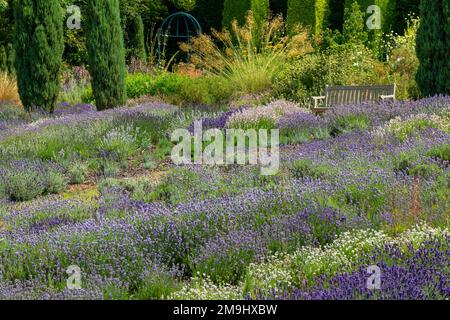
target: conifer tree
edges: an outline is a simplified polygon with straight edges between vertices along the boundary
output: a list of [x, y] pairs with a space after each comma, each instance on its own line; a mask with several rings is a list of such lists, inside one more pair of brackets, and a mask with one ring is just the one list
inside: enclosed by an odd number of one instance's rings
[[123, 32], [121, 24], [119, 5], [119, 0], [88, 0], [86, 14], [86, 33], [89, 69], [91, 76], [93, 93], [96, 103], [97, 111], [124, 105], [126, 102], [125, 71], [126, 73], [125, 54]]
[[421, 20], [416, 39], [416, 50], [420, 65], [416, 76], [416, 80], [421, 91], [424, 96], [428, 96], [440, 93], [443, 94], [450, 94], [450, 0], [422, 0], [420, 6]]
[[59, 0], [16, 0], [14, 10], [14, 19], [15, 68], [17, 72], [18, 89], [22, 103], [26, 110], [30, 110], [35, 107], [42, 108], [52, 113], [56, 103], [60, 88], [59, 81], [59, 76], [62, 64], [62, 57], [64, 48], [63, 33], [63, 12]]

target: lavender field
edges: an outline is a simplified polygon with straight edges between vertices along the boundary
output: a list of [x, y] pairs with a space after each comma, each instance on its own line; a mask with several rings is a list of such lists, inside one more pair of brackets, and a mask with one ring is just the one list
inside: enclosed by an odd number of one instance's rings
[[[332, 299], [450, 299], [450, 196], [450, 97], [437, 96], [412, 102], [374, 103], [336, 107], [320, 117], [292, 102], [275, 100], [262, 106], [243, 106], [223, 112], [206, 108], [180, 109], [172, 105], [157, 103], [97, 112], [85, 105], [60, 107], [52, 116], [36, 113], [30, 118], [7, 108], [1, 110], [0, 153], [0, 299]], [[249, 165], [210, 166], [204, 165], [175, 166], [170, 160], [170, 132], [176, 128], [192, 128], [194, 120], [201, 120], [207, 128], [280, 128], [280, 171], [274, 176], [261, 176], [257, 167]], [[79, 288], [68, 287], [71, 266], [79, 267]], [[380, 286], [371, 287], [369, 267], [380, 272]]]
[[[449, 301], [450, 291], [450, 0], [0, 0], [0, 300], [44, 301], [95, 300], [97, 305], [106, 303], [106, 312], [124, 311], [123, 304], [108, 302], [125, 300], [133, 313], [140, 304], [145, 314], [160, 319], [285, 318], [293, 312], [303, 316], [308, 306], [316, 317], [325, 311], [338, 315], [337, 305], [309, 303], [318, 300]], [[383, 308], [366, 308], [362, 314], [388, 313], [383, 302]], [[15, 315], [32, 309], [12, 307]], [[416, 311], [408, 305], [401, 314]]]

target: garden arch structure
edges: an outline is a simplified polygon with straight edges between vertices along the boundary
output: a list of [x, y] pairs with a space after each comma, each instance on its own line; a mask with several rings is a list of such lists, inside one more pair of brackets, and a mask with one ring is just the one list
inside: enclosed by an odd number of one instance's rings
[[[191, 38], [199, 35], [203, 32], [200, 24], [195, 17], [188, 13], [184, 12], [178, 12], [173, 14], [172, 14], [165, 19], [158, 30], [157, 34], [158, 56], [158, 64], [161, 64], [163, 52], [168, 44], [170, 39], [180, 40], [185, 42], [189, 42]], [[188, 58], [189, 61], [189, 55]]]

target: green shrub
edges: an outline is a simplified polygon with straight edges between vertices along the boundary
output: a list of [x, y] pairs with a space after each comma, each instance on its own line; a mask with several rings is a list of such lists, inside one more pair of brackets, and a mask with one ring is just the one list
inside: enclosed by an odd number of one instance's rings
[[309, 177], [310, 178], [317, 179], [325, 177], [331, 171], [329, 167], [325, 165], [315, 165], [312, 161], [308, 160], [296, 160], [291, 163], [290, 168], [291, 173], [295, 179], [300, 179]]
[[[357, 2], [359, 6], [361, 11], [363, 12], [364, 16], [368, 18], [367, 10], [369, 6], [373, 5], [377, 5], [381, 10], [381, 28], [383, 32], [388, 32], [392, 30], [393, 21], [395, 14], [395, 5], [397, 0], [345, 0], [345, 8], [351, 8], [354, 2]], [[364, 26], [366, 22], [366, 19], [364, 19]]]
[[75, 162], [70, 165], [68, 169], [68, 173], [70, 177], [70, 183], [75, 184], [80, 184], [85, 182], [87, 173], [88, 173], [88, 165], [84, 163], [79, 162]]
[[14, 18], [15, 24], [14, 28], [15, 40], [15, 63], [17, 71], [18, 83], [19, 91], [23, 106], [28, 110], [34, 107], [39, 107], [51, 112], [54, 110], [60, 88], [59, 79], [62, 63], [62, 57], [64, 49], [63, 32], [63, 12], [59, 0], [38, 1], [24, 0], [19, 0], [15, 2]]
[[139, 73], [135, 73], [126, 75], [126, 80], [127, 96], [130, 98], [137, 98], [145, 95], [150, 94], [152, 83], [153, 85], [153, 79], [151, 75]]
[[421, 20], [412, 16], [406, 20], [407, 27], [403, 32], [402, 36], [391, 36], [390, 42], [392, 43], [391, 49], [389, 53], [388, 63], [391, 77], [397, 85], [397, 98], [402, 100], [407, 99], [416, 99], [420, 97], [420, 90], [415, 79], [419, 65], [419, 61], [416, 54], [416, 36]]
[[289, 64], [276, 78], [273, 85], [274, 95], [289, 100], [297, 101], [306, 105], [311, 104], [311, 96], [321, 96], [326, 85], [356, 85], [361, 84], [386, 82], [388, 70], [384, 64], [374, 59], [365, 47], [354, 47], [354, 48], [342, 46], [320, 54], [308, 55]]
[[89, 70], [92, 78], [92, 87], [98, 111], [119, 106], [126, 104], [126, 98], [125, 75], [126, 70], [125, 59], [125, 53], [123, 41], [123, 33], [121, 24], [118, 0], [88, 0], [86, 14], [86, 34], [89, 66]]
[[442, 161], [446, 161], [449, 162], [450, 160], [450, 144], [444, 144], [433, 148], [427, 152], [427, 156], [441, 159]]
[[409, 176], [419, 177], [427, 179], [433, 176], [436, 176], [442, 171], [437, 164], [419, 164], [418, 165], [408, 171]]
[[290, 31], [294, 31], [297, 25], [302, 25], [309, 28], [315, 34], [320, 34], [321, 32], [327, 24], [328, 6], [328, 0], [289, 0], [288, 3], [287, 24]]
[[44, 194], [46, 186], [41, 176], [31, 171], [16, 171], [10, 172], [6, 175], [7, 182], [4, 187], [4, 191], [7, 197], [8, 198], [13, 201], [28, 201], [33, 199], [40, 195]]
[[206, 260], [199, 263], [193, 267], [193, 274], [207, 274], [214, 283], [219, 284], [227, 283], [228, 284], [237, 284], [242, 278], [245, 273], [247, 267], [254, 259], [254, 252], [251, 250], [241, 249], [239, 250], [233, 249], [219, 255], [221, 257], [213, 256]]
[[166, 299], [171, 293], [175, 292], [180, 289], [180, 285], [178, 281], [173, 277], [165, 274], [151, 273], [143, 279], [133, 297], [136, 299], [141, 300], [162, 299]]
[[450, 53], [449, 49], [450, 29], [450, 24], [448, 20], [450, 13], [450, 6], [447, 0], [422, 0], [420, 6], [421, 23], [417, 33], [417, 45], [416, 50], [420, 63], [416, 78], [418, 84], [420, 88], [422, 95], [427, 96], [438, 94], [450, 94]]
[[407, 172], [412, 166], [413, 165], [414, 157], [412, 154], [401, 152], [401, 153], [394, 157], [393, 156], [394, 170], [397, 171], [403, 171]]
[[364, 115], [349, 114], [349, 115], [336, 117], [329, 125], [329, 132], [331, 136], [337, 136], [349, 132], [367, 130], [370, 124], [370, 120], [368, 116]]
[[47, 174], [46, 178], [47, 186], [45, 192], [51, 194], [57, 194], [63, 192], [67, 187], [68, 182], [66, 177], [62, 174], [58, 172], [51, 171]]
[[233, 95], [235, 89], [230, 81], [224, 77], [216, 76], [203, 76], [192, 79], [186, 79], [181, 83], [180, 90], [178, 93], [178, 98], [183, 102], [191, 104], [205, 104], [209, 105], [218, 103], [228, 99]]

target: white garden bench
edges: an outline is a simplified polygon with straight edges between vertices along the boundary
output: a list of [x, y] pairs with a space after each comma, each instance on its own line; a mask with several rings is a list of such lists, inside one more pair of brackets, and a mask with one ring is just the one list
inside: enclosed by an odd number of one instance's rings
[[363, 102], [367, 102], [391, 99], [395, 102], [396, 96], [396, 85], [395, 83], [391, 85], [366, 85], [344, 86], [325, 86], [324, 96], [316, 96], [312, 97], [314, 101], [314, 111], [324, 111], [334, 106], [339, 105], [357, 104]]

